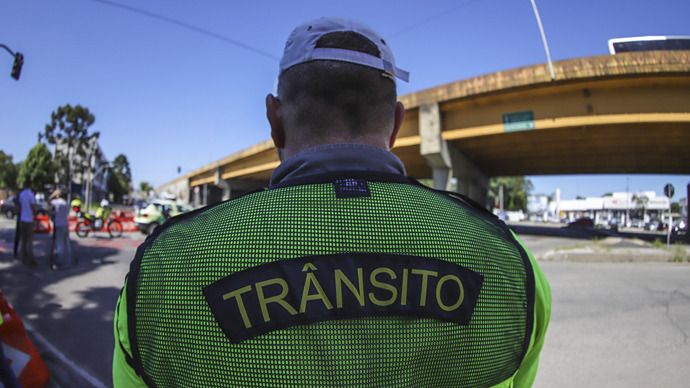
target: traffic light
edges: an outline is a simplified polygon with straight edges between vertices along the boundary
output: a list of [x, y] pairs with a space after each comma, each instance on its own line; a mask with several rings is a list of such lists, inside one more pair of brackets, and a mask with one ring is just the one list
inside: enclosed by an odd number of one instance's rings
[[11, 77], [15, 79], [16, 80], [18, 80], [20, 76], [22, 65], [23, 67], [23, 62], [24, 56], [20, 53], [16, 53], [14, 62], [11, 74]]

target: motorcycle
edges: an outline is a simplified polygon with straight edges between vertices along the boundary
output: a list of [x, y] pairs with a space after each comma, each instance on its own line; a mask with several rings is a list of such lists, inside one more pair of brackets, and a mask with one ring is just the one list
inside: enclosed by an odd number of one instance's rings
[[79, 208], [75, 208], [79, 215], [78, 221], [75, 232], [79, 237], [84, 238], [88, 236], [89, 232], [94, 231], [92, 232], [107, 230], [111, 238], [116, 238], [122, 236], [123, 227], [120, 221], [112, 217], [112, 209], [109, 207], [99, 207], [93, 217], [90, 213], [82, 212]]

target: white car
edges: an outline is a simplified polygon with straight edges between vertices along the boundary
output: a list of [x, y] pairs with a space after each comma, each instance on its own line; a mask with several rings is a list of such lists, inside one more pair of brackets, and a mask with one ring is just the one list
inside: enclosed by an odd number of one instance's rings
[[134, 221], [138, 229], [143, 233], [152, 234], [156, 227], [164, 223], [167, 219], [193, 210], [190, 206], [170, 200], [157, 200], [149, 202], [142, 207], [136, 207], [134, 217]]

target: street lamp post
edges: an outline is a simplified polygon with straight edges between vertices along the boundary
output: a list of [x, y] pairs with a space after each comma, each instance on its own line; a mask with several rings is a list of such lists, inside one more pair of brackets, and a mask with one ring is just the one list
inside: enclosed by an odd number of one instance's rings
[[546, 38], [542, 23], [540, 18], [535, 0], [531, 0], [531, 1], [541, 34], [546, 54], [550, 72], [551, 79], [555, 81], [555, 76], [554, 71]]

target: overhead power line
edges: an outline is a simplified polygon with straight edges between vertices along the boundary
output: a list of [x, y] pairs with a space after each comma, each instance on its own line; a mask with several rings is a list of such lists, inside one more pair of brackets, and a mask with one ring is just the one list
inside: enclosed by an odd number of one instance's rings
[[90, 0], [90, 1], [124, 9], [128, 11], [136, 13], [160, 20], [212, 37], [222, 41], [242, 48], [268, 58], [278, 61], [280, 59], [274, 55], [265, 52], [238, 41], [216, 33], [187, 23], [164, 16], [151, 12], [110, 1], [106, 0]]
[[458, 9], [466, 6], [470, 4], [480, 0], [468, 0], [451, 8], [431, 16], [421, 21], [414, 24], [410, 25], [387, 36], [389, 39], [396, 36], [400, 35], [409, 31], [415, 29], [436, 19], [446, 16], [450, 13]]

